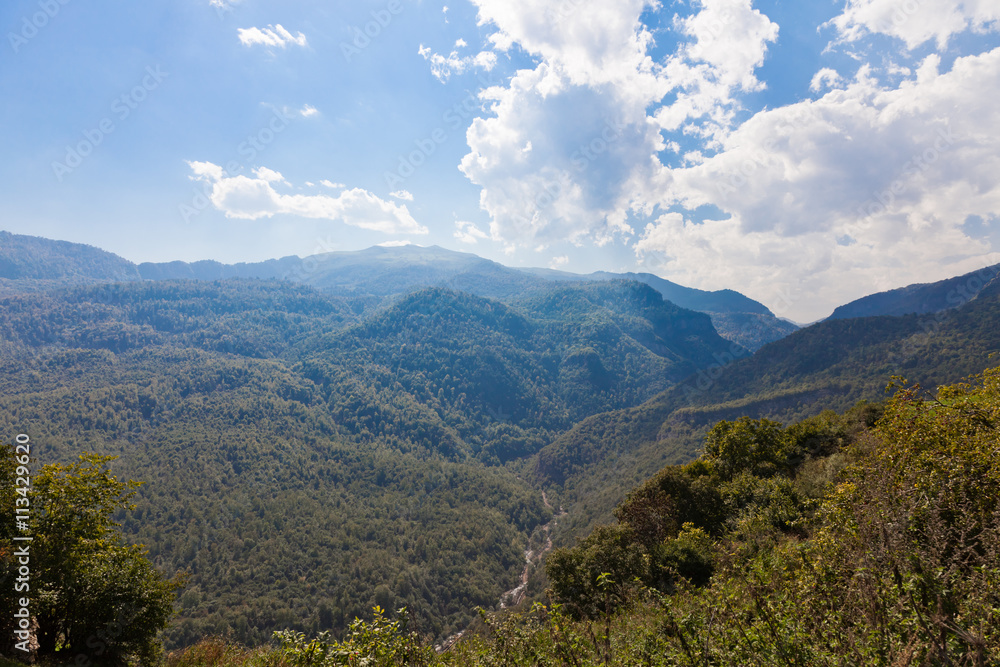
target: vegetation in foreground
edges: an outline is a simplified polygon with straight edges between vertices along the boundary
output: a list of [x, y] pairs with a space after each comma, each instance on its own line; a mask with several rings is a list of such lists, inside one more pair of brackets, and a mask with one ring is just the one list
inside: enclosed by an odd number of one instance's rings
[[548, 562], [551, 602], [517, 613], [483, 615], [484, 629], [440, 655], [377, 608], [372, 622], [356, 621], [343, 641], [279, 632], [282, 647], [252, 655], [213, 639], [167, 658], [171, 667], [247, 665], [575, 665], [1000, 665], [1000, 369], [993, 369], [967, 383], [944, 387], [932, 396], [915, 387], [901, 387], [884, 408], [862, 404], [842, 417], [829, 412], [787, 428], [764, 419], [721, 422], [708, 434], [704, 455], [686, 466], [671, 466], [631, 494], [617, 510], [618, 524], [600, 528], [575, 548], [555, 552]]

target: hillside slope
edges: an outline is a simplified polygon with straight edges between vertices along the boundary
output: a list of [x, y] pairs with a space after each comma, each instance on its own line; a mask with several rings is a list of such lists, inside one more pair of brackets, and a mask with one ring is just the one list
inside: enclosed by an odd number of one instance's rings
[[599, 411], [636, 404], [732, 349], [703, 315], [675, 307], [646, 285], [626, 283], [577, 284], [519, 307], [438, 287], [415, 292], [370, 315], [355, 299], [331, 296], [310, 287], [270, 281], [122, 282], [0, 297], [0, 429], [30, 433], [42, 463], [66, 462], [85, 450], [118, 456], [115, 473], [144, 481], [135, 511], [119, 517], [129, 538], [147, 545], [154, 563], [168, 573], [191, 573], [168, 639], [176, 647], [209, 633], [228, 633], [252, 645], [266, 640], [273, 628], [338, 629], [373, 605], [409, 607], [419, 630], [440, 638], [466, 627], [476, 606], [493, 607], [520, 576], [530, 534], [552, 516], [527, 477], [524, 461], [578, 419]]
[[691, 460], [698, 451], [705, 428], [721, 419], [733, 419], [745, 415], [791, 422], [817, 413], [824, 409], [845, 410], [859, 400], [882, 400], [891, 377], [898, 375], [931, 388], [980, 372], [989, 362], [989, 355], [1000, 351], [1000, 279], [994, 279], [966, 304], [958, 308], [927, 315], [888, 316], [826, 321], [799, 331], [758, 351], [753, 357], [700, 372], [643, 405], [586, 418], [539, 452], [537, 475], [562, 493], [567, 504], [577, 503], [564, 525], [566, 535], [588, 533], [596, 521], [607, 521], [623, 489], [651, 475], [663, 465]]
[[47, 284], [76, 284], [106, 281], [135, 281], [141, 278], [134, 264], [116, 255], [88, 245], [46, 239], [0, 231], [0, 279], [6, 288], [9, 281], [43, 281]]
[[933, 313], [957, 307], [976, 297], [980, 290], [1000, 274], [1000, 264], [991, 266], [960, 276], [932, 283], [921, 283], [870, 295], [838, 307], [828, 319], [841, 319], [879, 315], [891, 315], [922, 314]]

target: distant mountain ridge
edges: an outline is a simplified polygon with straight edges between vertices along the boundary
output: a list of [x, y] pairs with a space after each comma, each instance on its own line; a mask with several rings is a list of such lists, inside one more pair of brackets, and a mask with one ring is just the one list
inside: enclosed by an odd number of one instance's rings
[[932, 283], [919, 283], [866, 296], [836, 308], [828, 319], [832, 320], [881, 315], [899, 316], [909, 314], [925, 314], [938, 312], [958, 307], [976, 297], [984, 287], [1000, 275], [1000, 263], [959, 276]]
[[[537, 468], [540, 480], [562, 486], [572, 484], [572, 496], [562, 498], [568, 507], [578, 503], [564, 527], [567, 535], [588, 532], [593, 522], [605, 521], [621, 497], [614, 491], [655, 472], [665, 464], [688, 462], [702, 445], [703, 434], [714, 423], [746, 416], [773, 419], [788, 423], [820, 413], [823, 409], [846, 410], [859, 400], [879, 401], [885, 397], [885, 386], [897, 375], [932, 390], [939, 385], [955, 383], [992, 365], [990, 355], [1000, 352], [1000, 279], [985, 276], [975, 295], [959, 307], [921, 314], [887, 315], [827, 320], [802, 329], [759, 350], [756, 354], [726, 366], [704, 370], [639, 406], [585, 418], [540, 451]], [[616, 460], [615, 481], [610, 483], [605, 461]]]
[[[302, 258], [291, 256], [259, 262], [226, 264], [212, 260], [134, 264], [116, 255], [92, 247], [32, 237], [8, 234], [19, 250], [10, 254], [21, 263], [12, 262], [7, 277], [15, 279], [47, 280], [62, 284], [144, 280], [193, 280], [210, 281], [234, 278], [291, 281], [343, 296], [393, 297], [427, 287], [441, 287], [506, 301], [533, 292], [549, 290], [557, 282], [597, 282], [613, 280], [633, 280], [653, 287], [668, 301], [680, 307], [709, 314], [715, 327], [724, 337], [751, 351], [791, 333], [798, 327], [775, 317], [764, 305], [732, 290], [707, 291], [684, 287], [649, 273], [614, 273], [602, 271], [587, 275], [541, 269], [514, 269], [470, 253], [458, 252], [435, 246], [373, 247], [358, 251], [331, 252]], [[53, 257], [43, 268], [32, 267], [28, 257]]]
[[114, 254], [89, 245], [58, 241], [0, 231], [0, 279], [60, 281], [71, 284], [100, 281], [136, 281], [142, 279], [136, 265]]
[[766, 306], [740, 293], [730, 289], [707, 291], [694, 288], [685, 287], [650, 273], [615, 273], [604, 271], [599, 271], [588, 274], [578, 274], [546, 269], [527, 269], [523, 271], [551, 279], [568, 280], [612, 280], [629, 279], [649, 285], [661, 293], [664, 298], [681, 307], [702, 312], [772, 314]]

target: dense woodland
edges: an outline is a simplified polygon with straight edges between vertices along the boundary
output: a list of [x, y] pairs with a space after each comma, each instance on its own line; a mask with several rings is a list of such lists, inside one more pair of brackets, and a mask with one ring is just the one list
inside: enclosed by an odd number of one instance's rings
[[[73, 575], [89, 587], [96, 581], [84, 566], [110, 553], [136, 567], [122, 581], [147, 595], [150, 620], [171, 596], [174, 614], [160, 637], [176, 665], [215, 664], [200, 654], [258, 655], [254, 664], [333, 664], [367, 655], [378, 664], [448, 662], [459, 664], [861, 664], [878, 655], [896, 655], [897, 664], [944, 664], [949, 651], [976, 665], [978, 645], [994, 650], [989, 601], [953, 585], [954, 605], [975, 627], [931, 609], [938, 595], [909, 559], [888, 586], [904, 596], [867, 611], [851, 572], [869, 547], [851, 526], [871, 519], [849, 514], [886, 480], [884, 447], [918, 447], [902, 424], [942, 431], [926, 441], [944, 449], [908, 482], [966, 489], [965, 473], [989, 490], [994, 470], [975, 457], [995, 446], [996, 373], [931, 397], [906, 391], [883, 407], [889, 378], [900, 374], [931, 388], [979, 373], [1000, 348], [1000, 285], [985, 280], [959, 308], [929, 313], [826, 321], [763, 346], [755, 354], [718, 334], [719, 315], [679, 308], [644, 281], [551, 281], [505, 290], [501, 299], [438, 286], [377, 295], [358, 286], [339, 294], [292, 282], [238, 279], [101, 282], [88, 274], [86, 254], [62, 279], [39, 278], [23, 263], [10, 269], [0, 310], [0, 432], [32, 434], [34, 460], [54, 498], [72, 488], [86, 517], [84, 478], [122, 492], [104, 505], [101, 526], [73, 532]], [[989, 498], [977, 495], [977, 524], [960, 529], [985, 539], [962, 552], [978, 563], [975, 578], [959, 563], [949, 571], [992, 586]], [[819, 629], [797, 625], [789, 610], [814, 604], [812, 618], [822, 617], [824, 605], [852, 610], [874, 624], [851, 629], [846, 613], [832, 616], [826, 648], [807, 643]], [[519, 614], [492, 615], [525, 571], [530, 575]], [[796, 557], [837, 564], [821, 582], [806, 579]], [[149, 635], [138, 635], [117, 660], [156, 655]], [[752, 313], [729, 313], [732, 326], [770, 326]], [[464, 639], [438, 658], [431, 646], [464, 631]], [[401, 264], [394, 275], [402, 286], [422, 271]], [[50, 646], [80, 649], [65, 629]], [[11, 558], [10, 535], [0, 533], [0, 556]], [[104, 272], [123, 268], [99, 254]], [[801, 596], [823, 584], [826, 598]], [[52, 580], [53, 601], [68, 587]], [[974, 502], [945, 494], [941, 503]], [[779, 637], [795, 637], [796, 655]], [[913, 509], [885, 506], [902, 517]], [[309, 651], [333, 662], [310, 662]], [[554, 546], [543, 569], [538, 557]], [[45, 266], [60, 268], [56, 252]]]
[[30, 426], [42, 461], [70, 461], [84, 451], [117, 456], [114, 473], [142, 481], [133, 510], [117, 515], [129, 540], [147, 545], [152, 562], [166, 573], [189, 573], [175, 620], [165, 635], [169, 646], [186, 645], [207, 634], [227, 634], [250, 645], [266, 641], [275, 628], [340, 629], [374, 604], [409, 607], [416, 626], [431, 636], [447, 636], [467, 626], [477, 606], [492, 607], [518, 580], [529, 535], [552, 516], [531, 480], [529, 457], [581, 416], [641, 402], [733, 346], [713, 332], [708, 316], [676, 308], [644, 284], [610, 283], [564, 286], [518, 307], [443, 289], [419, 291], [380, 308], [369, 299], [333, 298], [306, 287], [255, 281], [224, 282], [120, 283], [10, 296], [3, 300], [2, 421], [6, 433]]
[[861, 402], [842, 416], [830, 410], [787, 427], [768, 419], [720, 421], [705, 435], [703, 455], [688, 464], [668, 466], [631, 492], [616, 509], [617, 523], [600, 527], [573, 548], [554, 551], [546, 567], [550, 583], [545, 600], [517, 610], [482, 614], [473, 630], [441, 653], [409, 625], [407, 609], [391, 611], [379, 606], [352, 623], [342, 637], [286, 630], [275, 633], [274, 645], [253, 650], [213, 637], [167, 657], [170, 667], [236, 666], [315, 667], [330, 665], [728, 665], [995, 665], [1000, 658], [1000, 475], [996, 454], [1000, 440], [1000, 369], [993, 368], [968, 381], [929, 392], [917, 386], [901, 386], [886, 404]]

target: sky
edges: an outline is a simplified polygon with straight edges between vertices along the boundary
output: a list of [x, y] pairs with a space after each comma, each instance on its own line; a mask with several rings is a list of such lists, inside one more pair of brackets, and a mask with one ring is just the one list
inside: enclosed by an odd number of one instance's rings
[[354, 0], [350, 2], [290, 0], [104, 0], [8, 0], [0, 5], [0, 230], [96, 245], [135, 262], [213, 259], [228, 263], [411, 243], [469, 252], [512, 266], [541, 266], [582, 273], [599, 270], [650, 272], [692, 288], [738, 290], [795, 322], [812, 322], [851, 300], [880, 290], [950, 277], [1000, 262], [1000, 4], [995, 0], [660, 0]]

